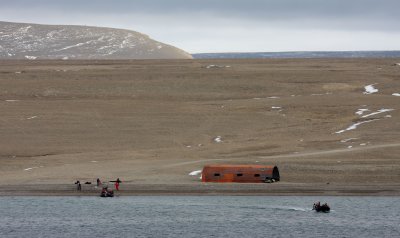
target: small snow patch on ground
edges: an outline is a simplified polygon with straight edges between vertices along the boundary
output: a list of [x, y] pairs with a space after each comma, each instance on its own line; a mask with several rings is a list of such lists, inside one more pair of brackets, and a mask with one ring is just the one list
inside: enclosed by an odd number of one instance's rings
[[202, 170], [195, 170], [197, 171], [193, 171], [188, 174], [191, 176], [197, 176], [201, 174], [202, 172]]
[[92, 160], [94, 161], [90, 161], [93, 163], [97, 163], [99, 161]]
[[380, 91], [373, 86], [376, 84], [370, 84], [372, 85], [368, 85], [364, 87], [365, 91], [364, 94], [372, 94], [377, 92]]
[[400, 93], [394, 93], [391, 95], [396, 96], [400, 96]]
[[270, 99], [278, 99], [280, 97], [274, 96], [271, 96], [266, 98]]
[[4, 100], [7, 102], [16, 102], [20, 100], [18, 100]]
[[218, 137], [214, 138], [214, 142], [218, 143], [222, 143], [222, 139], [221, 136], [216, 136]]
[[355, 114], [359, 115], [363, 115], [365, 111], [366, 112], [371, 110], [368, 109], [358, 109], [358, 110]]
[[229, 68], [232, 66], [226, 65], [227, 66], [221, 65], [210, 65], [206, 66], [207, 69], [216, 68]]
[[273, 109], [281, 109], [283, 107], [275, 106], [270, 107]]
[[28, 171], [39, 168], [40, 167], [30, 167], [32, 168], [28, 168], [24, 169], [24, 171]]
[[38, 117], [37, 116], [33, 116], [25, 119], [29, 120], [33, 119]]

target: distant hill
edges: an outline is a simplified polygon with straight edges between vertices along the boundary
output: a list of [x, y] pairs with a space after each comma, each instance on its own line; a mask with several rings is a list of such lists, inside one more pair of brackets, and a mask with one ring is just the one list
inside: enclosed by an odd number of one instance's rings
[[311, 51], [307, 52], [266, 52], [244, 53], [207, 53], [191, 54], [196, 59], [202, 59], [217, 58], [215, 59], [225, 58], [229, 59], [236, 58], [400, 58], [400, 51]]
[[21, 23], [0, 22], [0, 59], [191, 59], [191, 55], [175, 47], [161, 43], [151, 39], [146, 35], [134, 31], [118, 29], [98, 27], [59, 25], [45, 25]]

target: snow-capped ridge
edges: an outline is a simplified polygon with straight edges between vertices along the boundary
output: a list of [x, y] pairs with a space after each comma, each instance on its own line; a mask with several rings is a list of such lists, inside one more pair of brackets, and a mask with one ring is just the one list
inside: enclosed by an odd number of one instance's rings
[[61, 25], [47, 25], [20, 23], [0, 22], [0, 40], [1, 44], [0, 51], [0, 59], [27, 59], [31, 60], [40, 59], [62, 59], [66, 60], [71, 59], [191, 59], [191, 55], [178, 48], [153, 40], [148, 36], [135, 31], [100, 27]]

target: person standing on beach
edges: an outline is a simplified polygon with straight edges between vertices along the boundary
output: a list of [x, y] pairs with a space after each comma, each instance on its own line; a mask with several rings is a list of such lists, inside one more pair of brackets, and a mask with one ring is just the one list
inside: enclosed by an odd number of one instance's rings
[[79, 180], [74, 183], [77, 185], [77, 191], [81, 191], [81, 184]]
[[101, 184], [101, 182], [99, 178], [97, 178], [97, 186], [98, 188]]
[[118, 192], [119, 190], [119, 184], [121, 181], [118, 177], [117, 180], [115, 182], [115, 188]]

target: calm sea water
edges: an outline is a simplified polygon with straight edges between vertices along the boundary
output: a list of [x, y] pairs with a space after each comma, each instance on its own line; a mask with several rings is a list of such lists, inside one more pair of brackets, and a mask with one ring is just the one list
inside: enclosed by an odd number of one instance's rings
[[[295, 197], [251, 196], [138, 196], [130, 197], [102, 198], [98, 197], [0, 197], [0, 237], [144, 237], [400, 237], [400, 197]], [[311, 210], [313, 201], [328, 202], [333, 210], [327, 214], [317, 213]]]

